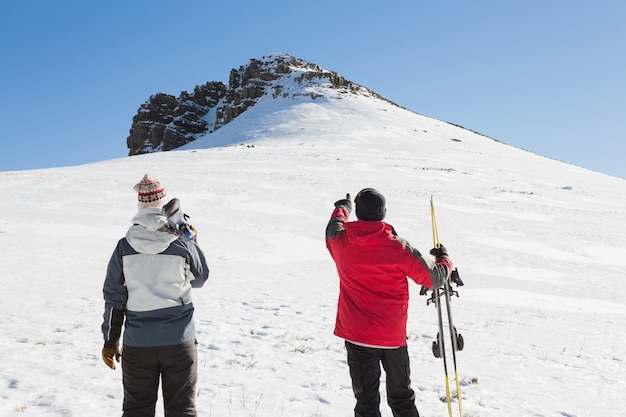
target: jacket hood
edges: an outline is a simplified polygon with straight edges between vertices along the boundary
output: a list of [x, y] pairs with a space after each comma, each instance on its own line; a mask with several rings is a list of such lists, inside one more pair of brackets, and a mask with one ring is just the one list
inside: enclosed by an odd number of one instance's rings
[[359, 246], [374, 246], [379, 244], [392, 238], [393, 230], [390, 225], [382, 221], [372, 221], [356, 220], [358, 221], [349, 222], [344, 224], [348, 241], [352, 244]]
[[147, 254], [157, 254], [163, 252], [168, 246], [179, 237], [175, 234], [159, 230], [168, 224], [167, 218], [162, 213], [160, 208], [149, 207], [138, 210], [140, 211], [131, 219], [133, 224], [126, 233], [126, 239], [133, 249], [140, 253]]

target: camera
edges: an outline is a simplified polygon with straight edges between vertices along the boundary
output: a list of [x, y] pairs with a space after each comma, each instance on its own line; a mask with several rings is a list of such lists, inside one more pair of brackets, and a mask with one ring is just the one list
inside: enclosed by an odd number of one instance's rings
[[163, 214], [167, 219], [169, 228], [176, 234], [191, 240], [195, 238], [196, 234], [192, 229], [187, 221], [189, 216], [184, 213], [181, 208], [179, 199], [174, 198], [162, 208]]

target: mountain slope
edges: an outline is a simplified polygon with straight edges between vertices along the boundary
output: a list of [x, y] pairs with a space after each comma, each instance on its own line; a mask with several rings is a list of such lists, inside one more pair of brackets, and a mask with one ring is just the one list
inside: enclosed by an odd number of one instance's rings
[[163, 93], [156, 94], [138, 108], [138, 112], [134, 117], [127, 143], [130, 155], [172, 150], [180, 147], [208, 133], [212, 133], [244, 114], [260, 100], [298, 98], [307, 97], [316, 99], [316, 92], [305, 92], [308, 86], [323, 83], [326, 88], [354, 94], [378, 96], [365, 88], [346, 79], [338, 73], [326, 70], [313, 63], [285, 54], [270, 54], [258, 59], [253, 58], [244, 66], [231, 70], [228, 85], [218, 81], [209, 82], [195, 87], [192, 93], [184, 91], [177, 97]]
[[[252, 416], [350, 416], [354, 405], [342, 341], [332, 336], [337, 290], [336, 272], [324, 245], [323, 232], [335, 200], [370, 185], [387, 196], [389, 224], [423, 252], [431, 248], [429, 198], [434, 195], [440, 236], [466, 283], [453, 303], [456, 324], [467, 345], [458, 358], [465, 416], [620, 416], [626, 407], [623, 379], [626, 307], [623, 301], [626, 266], [626, 182], [526, 152], [446, 123], [420, 116], [373, 96], [324, 87], [318, 83], [306, 87], [309, 94], [278, 100], [262, 99], [230, 123], [179, 150], [141, 155], [77, 167], [0, 173], [0, 283], [3, 287], [1, 348], [6, 359], [0, 365], [0, 415], [37, 416], [115, 415], [121, 411], [121, 372], [108, 370], [100, 359], [101, 288], [107, 262], [117, 240], [123, 236], [137, 207], [132, 187], [146, 171], [157, 174], [170, 196], [180, 198], [210, 262], [211, 276], [205, 288], [194, 292], [200, 356], [198, 405], [201, 415]], [[423, 416], [445, 415], [443, 368], [429, 350], [437, 329], [435, 312], [412, 285], [408, 339], [417, 405]], [[383, 404], [383, 417], [392, 416]]]

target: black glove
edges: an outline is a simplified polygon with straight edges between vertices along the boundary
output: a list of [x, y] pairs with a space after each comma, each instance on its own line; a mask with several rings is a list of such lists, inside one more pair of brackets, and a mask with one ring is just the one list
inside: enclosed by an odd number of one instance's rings
[[437, 258], [449, 257], [448, 253], [444, 245], [440, 244], [439, 245], [439, 246], [434, 248], [430, 250], [430, 254], [436, 257]]
[[352, 209], [352, 204], [349, 193], [347, 193], [345, 199], [337, 200], [334, 204], [335, 207], [342, 207], [346, 208], [350, 213]]

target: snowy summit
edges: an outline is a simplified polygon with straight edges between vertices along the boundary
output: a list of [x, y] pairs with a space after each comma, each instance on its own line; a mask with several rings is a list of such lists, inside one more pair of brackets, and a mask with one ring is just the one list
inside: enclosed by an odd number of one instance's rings
[[[202, 290], [193, 293], [198, 334], [199, 374], [197, 405], [200, 416], [273, 417], [347, 417], [353, 415], [354, 402], [343, 342], [333, 335], [338, 289], [337, 272], [324, 244], [324, 230], [336, 200], [374, 186], [387, 197], [387, 222], [424, 254], [432, 247], [429, 200], [432, 196], [437, 212], [438, 232], [465, 284], [451, 302], [456, 325], [466, 344], [457, 357], [463, 412], [465, 417], [615, 417], [624, 415], [626, 307], [623, 299], [626, 288], [626, 181], [520, 150], [458, 126], [413, 113], [363, 88], [338, 87], [325, 77], [306, 78], [306, 68], [297, 65], [281, 77], [281, 94], [264, 94], [226, 124], [193, 135], [193, 140], [171, 152], [154, 152], [75, 167], [0, 173], [0, 279], [2, 284], [1, 323], [0, 406], [1, 416], [121, 416], [122, 394], [121, 371], [107, 368], [101, 358], [102, 287], [109, 256], [138, 209], [133, 186], [147, 171], [157, 175], [171, 197], [177, 197], [196, 228], [212, 274]], [[442, 360], [434, 357], [430, 348], [438, 330], [436, 312], [412, 284], [408, 328], [408, 343], [417, 408], [423, 417], [447, 416]], [[202, 116], [207, 127], [218, 119], [215, 105]], [[382, 417], [392, 416], [383, 396]]]

